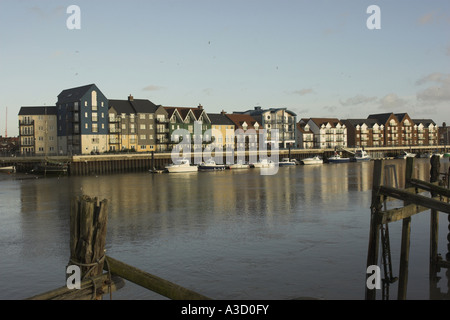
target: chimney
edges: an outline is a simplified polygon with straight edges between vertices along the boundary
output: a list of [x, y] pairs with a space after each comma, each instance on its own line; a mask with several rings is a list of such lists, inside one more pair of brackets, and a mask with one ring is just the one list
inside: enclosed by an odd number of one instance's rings
[[261, 106], [255, 106], [254, 109], [257, 110], [261, 110]]
[[226, 113], [223, 109], [221, 112], [221, 115], [225, 115]]
[[128, 98], [128, 101], [133, 101], [133, 96], [130, 94]]
[[199, 103], [198, 109], [203, 109], [203, 106], [200, 104]]

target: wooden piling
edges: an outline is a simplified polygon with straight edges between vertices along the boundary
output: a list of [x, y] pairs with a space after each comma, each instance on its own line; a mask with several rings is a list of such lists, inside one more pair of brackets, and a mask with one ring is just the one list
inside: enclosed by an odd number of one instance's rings
[[[98, 199], [85, 196], [73, 198], [71, 205], [70, 220], [70, 257], [69, 264], [79, 266], [81, 270], [81, 277], [83, 280], [95, 276], [100, 275], [103, 271], [105, 256], [106, 228], [108, 219], [107, 200], [103, 200], [98, 204]], [[101, 298], [100, 294], [97, 298]]]
[[[432, 209], [430, 216], [430, 277], [433, 278], [435, 277], [438, 270], [437, 266], [438, 254], [438, 238], [439, 218], [438, 211]], [[430, 161], [431, 162], [430, 177], [430, 183], [438, 182], [440, 173], [440, 157], [435, 155], [434, 154]], [[431, 190], [431, 197], [435, 197], [436, 193]]]

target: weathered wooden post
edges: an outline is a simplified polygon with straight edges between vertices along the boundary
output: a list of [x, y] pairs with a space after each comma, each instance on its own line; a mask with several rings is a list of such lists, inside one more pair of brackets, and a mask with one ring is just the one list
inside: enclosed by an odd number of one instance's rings
[[[108, 219], [107, 201], [106, 199], [98, 203], [97, 198], [91, 198], [87, 196], [83, 196], [74, 198], [71, 203], [70, 222], [70, 257], [69, 264], [79, 266], [81, 271], [81, 279], [84, 280], [102, 274], [105, 260], [105, 248], [107, 223]], [[102, 292], [96, 292], [96, 298], [101, 300]]]
[[[411, 217], [406, 217], [402, 219], [402, 232], [401, 245], [400, 262], [399, 273], [398, 296], [397, 294], [398, 300], [406, 300], [407, 286], [408, 275], [409, 265], [410, 241], [411, 223]], [[414, 158], [409, 157], [406, 162], [405, 177], [405, 189], [412, 188], [410, 181], [413, 176]], [[404, 205], [406, 206], [410, 203], [405, 200]]]
[[[438, 218], [439, 220], [438, 212], [432, 208], [430, 219], [430, 277], [432, 278], [436, 277], [436, 273], [438, 272], [437, 264], [438, 254], [437, 252], [438, 248], [438, 227], [439, 223]], [[430, 183], [439, 182], [440, 166], [440, 157], [435, 155], [434, 154], [430, 161], [431, 162], [430, 177]], [[434, 198], [437, 194], [431, 191], [431, 197]]]

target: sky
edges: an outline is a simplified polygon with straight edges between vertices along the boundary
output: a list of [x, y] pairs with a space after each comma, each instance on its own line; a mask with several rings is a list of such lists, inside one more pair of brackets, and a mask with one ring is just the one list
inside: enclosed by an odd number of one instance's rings
[[[125, 1], [111, 0], [0, 0], [0, 135], [18, 136], [18, 112], [22, 106], [53, 106], [61, 90], [94, 83], [108, 99], [126, 99], [131, 94], [137, 99], [148, 99], [158, 105], [188, 107], [203, 106], [208, 113], [243, 111], [259, 106], [266, 108], [286, 108], [296, 113], [298, 119], [311, 117], [366, 118], [371, 113], [406, 112], [414, 119], [432, 119], [439, 125], [450, 120], [450, 0], [390, 0], [386, 1], [344, 0], [132, 0]], [[67, 10], [72, 4], [79, 7], [79, 16]], [[379, 13], [367, 9], [373, 5], [379, 6]], [[79, 21], [79, 28], [68, 28]], [[378, 24], [379, 29], [367, 27]]]

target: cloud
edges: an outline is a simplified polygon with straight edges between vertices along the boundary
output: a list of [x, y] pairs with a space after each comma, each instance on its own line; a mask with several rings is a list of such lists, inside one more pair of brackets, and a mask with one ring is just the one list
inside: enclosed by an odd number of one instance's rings
[[427, 25], [431, 24], [445, 22], [443, 23], [448, 23], [450, 22], [449, 17], [447, 14], [443, 14], [443, 13], [438, 14], [434, 12], [428, 12], [430, 13], [426, 13], [423, 15], [418, 19], [418, 23], [421, 25]]
[[423, 25], [426, 24], [431, 23], [433, 20], [433, 15], [435, 14], [431, 13], [427, 13], [425, 14], [418, 19], [419, 24]]
[[369, 97], [362, 95], [356, 95], [356, 96], [349, 98], [344, 101], [340, 100], [341, 105], [346, 106], [352, 106], [366, 103], [374, 101], [378, 98], [376, 97]]
[[145, 87], [141, 90], [146, 91], [157, 91], [163, 89], [163, 87], [153, 85], [149, 85]]
[[450, 74], [445, 74], [437, 72], [436, 73], [432, 73], [420, 79], [416, 83], [416, 85], [430, 85], [429, 87], [417, 93], [417, 99], [423, 103], [432, 104], [436, 104], [442, 102], [450, 102]]
[[378, 100], [379, 104], [379, 108], [383, 109], [392, 110], [398, 108], [404, 107], [408, 102], [408, 101], [399, 97], [394, 93], [391, 93]]
[[297, 90], [290, 92], [293, 94], [297, 94], [303, 96], [307, 94], [311, 94], [315, 92], [314, 91], [312, 88], [306, 88], [304, 89]]

